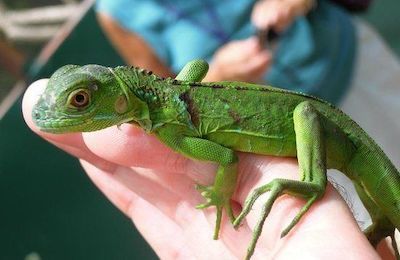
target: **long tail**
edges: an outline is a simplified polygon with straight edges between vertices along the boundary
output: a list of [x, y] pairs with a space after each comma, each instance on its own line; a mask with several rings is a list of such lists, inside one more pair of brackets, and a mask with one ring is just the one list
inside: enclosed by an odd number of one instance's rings
[[372, 219], [372, 225], [366, 230], [366, 234], [373, 245], [375, 246], [384, 238], [388, 236], [392, 237], [392, 242], [396, 253], [398, 256], [398, 249], [394, 237], [395, 228], [400, 229], [400, 174], [391, 162], [379, 147], [375, 144], [371, 146], [360, 148], [350, 163], [347, 170], [354, 176], [356, 189], [363, 203], [367, 209]]

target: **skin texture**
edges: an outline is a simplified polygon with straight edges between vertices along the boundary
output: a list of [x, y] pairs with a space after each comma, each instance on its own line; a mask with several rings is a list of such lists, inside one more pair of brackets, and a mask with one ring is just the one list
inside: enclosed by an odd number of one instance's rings
[[[366, 231], [370, 242], [375, 245], [383, 238], [394, 233], [394, 226], [399, 226], [398, 209], [399, 174], [382, 151], [348, 116], [324, 101], [302, 94], [274, 88], [238, 82], [218, 82], [210, 84], [199, 83], [206, 73], [208, 65], [199, 59], [187, 64], [179, 74], [176, 79], [162, 79], [145, 70], [136, 68], [118, 67], [113, 69], [95, 65], [82, 66], [68, 65], [61, 68], [53, 74], [44, 93], [40, 98], [32, 113], [35, 123], [44, 131], [53, 133], [84, 132], [97, 130], [131, 121], [148, 132], [154, 134], [172, 149], [190, 158], [218, 163], [214, 185], [196, 185], [206, 201], [196, 207], [202, 209], [216, 206], [217, 214], [214, 239], [218, 239], [221, 227], [222, 214], [224, 210], [236, 229], [240, 227], [258, 200], [264, 193], [271, 191], [263, 207], [246, 254], [246, 260], [253, 255], [265, 222], [276, 200], [286, 194], [302, 198], [307, 201], [281, 233], [281, 237], [285, 236], [300, 222], [316, 201], [324, 196], [326, 188], [326, 168], [338, 168], [354, 181], [358, 188], [358, 192], [371, 215], [374, 224]], [[238, 151], [258, 154], [297, 157], [299, 164], [300, 180], [291, 180], [282, 175], [259, 187], [248, 196], [239, 215], [235, 214], [232, 201], [238, 180]], [[374, 169], [382, 175], [377, 183]]]
[[[125, 123], [119, 130], [116, 126], [99, 131], [87, 133], [55, 134], [41, 132], [32, 121], [32, 108], [47, 84], [47, 80], [40, 80], [30, 86], [24, 96], [23, 109], [25, 119], [29, 127], [41, 137], [79, 159], [88, 175], [99, 188], [126, 216], [130, 218], [158, 255], [164, 259], [236, 259], [243, 258], [246, 247], [260, 213], [262, 203], [256, 203], [240, 229], [236, 232], [225, 218], [222, 223], [220, 241], [210, 240], [214, 227], [215, 209], [197, 210], [193, 207], [204, 200], [193, 187], [198, 182], [211, 184], [214, 177], [215, 165], [190, 160], [172, 151], [153, 136], [147, 135], [142, 129]], [[279, 238], [281, 231], [304, 204], [303, 200], [290, 196], [283, 196], [275, 203], [266, 223], [253, 259], [379, 259], [378, 255], [373, 249], [358, 227], [345, 203], [337, 192], [329, 185], [323, 198], [315, 204], [293, 233], [282, 239]], [[248, 154], [240, 154], [238, 187], [233, 198], [238, 212], [249, 192], [277, 177], [292, 179], [298, 179], [298, 168], [294, 159]], [[379, 255], [385, 259], [395, 259], [386, 250]]]

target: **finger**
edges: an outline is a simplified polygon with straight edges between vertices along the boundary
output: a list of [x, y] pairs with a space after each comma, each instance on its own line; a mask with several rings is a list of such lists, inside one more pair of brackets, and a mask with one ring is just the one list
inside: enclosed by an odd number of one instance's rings
[[235, 73], [240, 76], [250, 78], [253, 82], [255, 77], [258, 77], [264, 74], [267, 69], [270, 65], [272, 60], [272, 56], [270, 52], [266, 50], [260, 52], [252, 57], [251, 57], [239, 66], [234, 67]]
[[105, 159], [114, 163], [130, 167], [139, 167], [155, 169], [171, 172], [181, 173], [190, 175], [193, 179], [203, 183], [211, 183], [216, 168], [215, 164], [196, 161], [187, 158], [178, 153], [173, 151], [168, 147], [160, 142], [154, 135], [150, 135], [146, 133], [141, 129], [133, 125], [125, 124], [119, 128], [115, 127], [108, 128], [100, 131], [83, 134], [85, 143], [93, 153]]
[[[29, 127], [36, 133], [45, 139], [76, 156], [87, 160], [86, 155], [88, 153], [94, 155], [85, 143], [81, 133], [61, 134], [53, 134], [40, 131], [34, 123], [31, 115], [33, 107], [44, 90], [49, 79], [43, 79], [35, 82], [28, 88], [24, 95], [23, 102], [23, 112], [24, 118]], [[112, 153], [116, 157], [124, 153], [119, 151], [126, 148], [125, 143], [128, 147], [131, 143], [118, 139], [121, 135], [120, 131], [115, 127], [98, 132], [85, 134], [86, 139], [88, 139], [92, 150], [97, 151], [98, 149], [101, 156], [105, 153], [104, 159], [108, 159], [108, 153]], [[140, 144], [142, 144], [147, 148], [151, 147], [155, 150], [162, 150], [161, 153], [167, 151], [166, 147], [162, 145], [153, 138], [148, 138], [139, 128], [137, 131], [133, 131], [132, 137], [137, 137], [141, 141], [133, 143], [135, 148]], [[127, 166], [135, 166], [132, 162], [132, 158], [130, 158], [131, 163], [126, 163]], [[99, 142], [95, 139], [104, 139], [105, 143]], [[115, 158], [114, 163], [120, 163], [119, 158]], [[114, 142], [117, 152], [110, 148], [114, 147]], [[140, 149], [134, 149], [136, 151], [140, 151]], [[127, 155], [122, 158], [126, 159]], [[145, 156], [140, 158], [146, 158]]]
[[395, 257], [394, 251], [392, 247], [391, 239], [388, 237], [380, 242], [377, 247], [377, 251], [381, 258], [382, 259], [389, 260], [393, 260], [397, 259]]
[[296, 16], [295, 9], [295, 5], [289, 2], [283, 1], [277, 1], [271, 0], [273, 1], [266, 1], [260, 2], [260, 4], [256, 6], [253, 12], [252, 17], [252, 22], [256, 28], [265, 30], [268, 28], [274, 28], [278, 32], [284, 31], [291, 22]]
[[63, 134], [53, 134], [40, 131], [34, 123], [32, 119], [32, 110], [37, 101], [47, 85], [48, 79], [43, 79], [33, 82], [26, 91], [23, 98], [22, 106], [23, 116], [25, 121], [30, 128], [37, 134], [46, 140], [63, 150], [76, 157], [84, 159], [88, 161], [97, 165], [97, 167], [110, 171], [115, 167], [113, 164], [99, 157], [90, 151], [87, 147], [83, 140], [81, 133]]
[[[38, 134], [55, 145], [77, 157], [85, 160], [108, 172], [114, 172], [121, 167], [118, 164], [118, 159], [115, 159], [116, 163], [109, 161], [107, 156], [102, 157], [95, 154], [89, 149], [85, 143], [81, 133], [69, 134], [51, 134], [39, 131], [32, 120], [31, 115], [32, 108], [43, 91], [47, 84], [47, 80], [40, 80], [32, 84], [25, 93], [23, 101], [23, 110], [25, 119], [28, 125]], [[98, 139], [108, 139], [106, 135], [101, 135]], [[112, 142], [105, 144], [109, 147], [113, 146]], [[146, 136], [142, 136], [141, 140], [146, 140]], [[108, 151], [111, 152], [114, 150], [109, 148]], [[100, 145], [95, 143], [93, 145]], [[122, 150], [121, 154], [125, 152]], [[118, 208], [121, 208], [120, 204]]]
[[294, 19], [294, 14], [292, 9], [290, 9], [280, 8], [279, 13], [276, 19], [271, 24], [272, 27], [278, 32], [283, 32], [290, 24]]
[[260, 76], [264, 75], [267, 70], [270, 66], [272, 62], [272, 53], [268, 50], [263, 50], [263, 51], [249, 61], [247, 65], [247, 69], [249, 69], [253, 75], [257, 76], [261, 77]]
[[113, 127], [100, 131], [88, 133], [56, 134], [46, 133], [39, 130], [33, 122], [31, 114], [33, 107], [44, 90], [49, 80], [45, 79], [34, 82], [27, 90], [23, 99], [23, 115], [28, 126], [36, 133], [43, 138], [76, 157], [81, 158], [94, 164], [98, 167], [110, 171], [118, 164], [126, 166], [138, 166], [157, 169], [162, 169], [180, 173], [187, 173], [191, 174], [192, 178], [203, 184], [211, 183], [215, 169], [215, 165], [191, 160], [180, 155], [159, 142], [154, 136], [150, 136], [137, 127], [129, 125], [123, 125], [120, 129]]
[[240, 61], [241, 60], [246, 60], [247, 58], [252, 56], [259, 52], [260, 49], [258, 45], [258, 39], [255, 37], [249, 37], [249, 38], [242, 40], [241, 40], [234, 42], [236, 48], [232, 50], [231, 55], [238, 55]]
[[246, 39], [242, 40], [233, 41], [222, 47], [220, 51], [216, 55], [216, 59], [224, 62], [228, 61], [231, 63], [241, 64], [245, 61], [259, 52], [260, 48], [256, 37], [251, 37]]
[[277, 13], [279, 5], [280, 4], [275, 1], [261, 1], [256, 4], [254, 8], [251, 16], [251, 20], [255, 27], [259, 29], [267, 29], [276, 19], [277, 21]]

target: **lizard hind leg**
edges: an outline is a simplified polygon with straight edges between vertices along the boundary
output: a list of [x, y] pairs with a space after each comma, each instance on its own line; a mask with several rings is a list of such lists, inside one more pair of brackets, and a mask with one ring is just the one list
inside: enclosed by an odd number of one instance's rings
[[271, 182], [256, 189], [252, 193], [246, 200], [242, 211], [234, 222], [234, 226], [238, 227], [243, 219], [247, 216], [256, 200], [264, 193], [270, 191], [269, 197], [263, 207], [261, 216], [253, 231], [253, 236], [248, 249], [246, 259], [249, 259], [253, 253], [258, 239], [261, 234], [263, 225], [271, 209], [273, 204], [279, 196], [287, 194], [303, 198], [307, 200], [305, 204], [294, 218], [281, 234], [282, 237], [289, 233], [291, 229], [295, 226], [310, 208], [316, 200], [324, 195], [327, 182], [326, 169], [326, 152], [324, 134], [321, 115], [317, 112], [309, 102], [306, 101], [299, 104], [294, 111], [294, 122], [296, 138], [296, 144], [297, 154], [301, 176], [301, 180], [277, 179], [272, 180]]

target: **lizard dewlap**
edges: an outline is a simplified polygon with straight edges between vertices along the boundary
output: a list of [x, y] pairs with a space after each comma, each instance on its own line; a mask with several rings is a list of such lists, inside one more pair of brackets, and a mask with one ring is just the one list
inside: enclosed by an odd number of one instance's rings
[[[373, 223], [365, 232], [373, 246], [387, 236], [393, 236], [395, 228], [400, 228], [400, 174], [377, 144], [351, 119], [337, 108], [322, 100], [302, 94], [276, 88], [240, 82], [201, 83], [208, 69], [207, 62], [196, 60], [187, 64], [175, 79], [163, 79], [143, 69], [128, 67], [109, 68], [97, 65], [66, 65], [55, 72], [50, 79], [47, 87], [35, 106], [32, 115], [35, 123], [43, 131], [54, 133], [93, 131], [128, 122], [139, 125], [146, 131], [155, 135], [164, 143], [179, 153], [194, 159], [214, 162], [219, 165], [213, 186], [197, 186], [206, 201], [197, 208], [217, 207], [217, 217], [214, 238], [218, 238], [222, 213], [226, 212], [234, 226], [238, 227], [249, 212], [259, 196], [270, 191], [265, 207], [270, 209], [275, 200], [284, 193], [305, 198], [307, 202], [281, 235], [286, 235], [300, 220], [316, 200], [324, 195], [327, 182], [326, 170], [332, 168], [340, 170], [352, 180], [364, 204], [370, 213]], [[235, 189], [237, 174], [237, 151], [276, 156], [298, 157], [301, 180], [276, 179], [256, 189], [247, 199], [240, 214], [234, 217], [231, 206], [231, 197]], [[264, 221], [259, 221], [260, 226], [256, 227], [246, 257], [251, 258]], [[264, 220], [270, 214], [268, 209], [259, 219]]]

